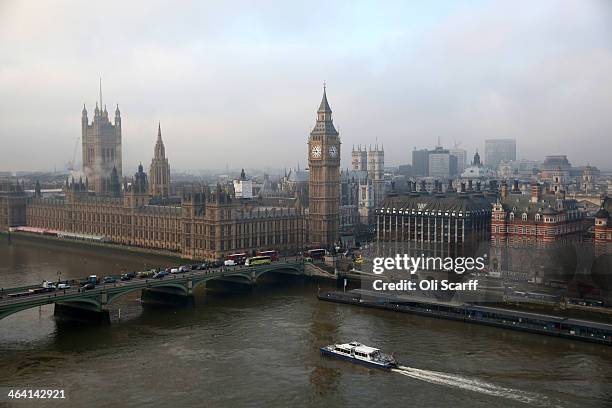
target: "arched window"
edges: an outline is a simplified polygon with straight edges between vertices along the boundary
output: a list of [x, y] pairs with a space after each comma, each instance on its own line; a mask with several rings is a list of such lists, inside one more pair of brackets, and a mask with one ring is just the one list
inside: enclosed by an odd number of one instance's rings
[[542, 220], [541, 219], [541, 215], [540, 214], [536, 214], [535, 216], [535, 220], [538, 221]]
[[524, 213], [522, 215], [522, 221], [526, 221], [527, 219], [527, 215], [528, 214]]
[[512, 211], [510, 214], [510, 220], [514, 220], [514, 214]]

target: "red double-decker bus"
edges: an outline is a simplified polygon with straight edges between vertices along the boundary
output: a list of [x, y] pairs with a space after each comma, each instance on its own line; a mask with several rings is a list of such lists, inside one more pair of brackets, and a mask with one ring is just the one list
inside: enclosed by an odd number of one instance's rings
[[273, 262], [276, 261], [278, 261], [278, 251], [274, 250], [270, 250], [268, 251], [259, 251], [257, 252], [257, 256], [266, 256], [270, 257]]
[[[236, 254], [231, 254], [227, 256], [225, 263], [226, 266], [231, 265], [244, 265], [245, 262], [247, 258], [247, 254], [245, 253], [234, 253]], [[230, 261], [232, 262], [227, 262]]]

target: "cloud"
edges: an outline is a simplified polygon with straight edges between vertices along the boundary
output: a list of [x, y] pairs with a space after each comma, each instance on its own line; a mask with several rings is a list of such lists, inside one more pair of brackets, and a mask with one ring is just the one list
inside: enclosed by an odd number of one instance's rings
[[587, 162], [609, 168], [612, 90], [606, 84], [612, 83], [612, 15], [608, 1], [564, 1], [528, 2], [438, 2], [434, 5], [362, 2], [293, 4], [289, 2], [199, 2], [176, 4], [172, 2], [108, 2], [98, 3], [64, 2], [44, 3], [9, 1], [0, 5], [0, 90], [0, 141], [4, 147], [0, 152], [3, 170], [48, 169], [70, 161], [75, 140], [80, 136], [80, 110], [84, 101], [91, 112], [97, 97], [98, 76], [103, 76], [105, 103], [120, 103], [123, 119], [125, 166], [148, 163], [153, 152], [157, 120], [161, 121], [168, 155], [173, 169], [288, 166], [306, 162], [306, 142], [321, 95], [322, 80], [328, 80], [328, 95], [343, 142], [343, 166], [348, 166], [351, 144], [384, 142], [389, 164], [409, 163], [412, 146], [431, 147], [439, 136], [447, 146], [458, 140], [471, 151], [482, 148], [484, 138], [516, 137], [520, 157], [542, 159], [545, 154], [564, 153], [576, 164]]

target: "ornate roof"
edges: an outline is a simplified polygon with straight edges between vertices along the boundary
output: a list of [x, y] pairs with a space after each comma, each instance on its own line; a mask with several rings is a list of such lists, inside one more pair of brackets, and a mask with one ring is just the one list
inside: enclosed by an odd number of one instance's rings
[[324, 85], [324, 90], [322, 100], [318, 109], [318, 113], [319, 112], [331, 113], [332, 112], [326, 96], [326, 88]]
[[338, 136], [339, 134], [335, 128], [333, 123], [332, 116], [332, 111], [327, 100], [326, 92], [326, 88], [324, 87], [323, 97], [317, 112], [317, 120], [315, 125], [311, 132], [311, 136], [322, 136], [326, 135], [331, 136]]
[[509, 194], [506, 198], [501, 200], [501, 203], [505, 211], [509, 213], [521, 214], [526, 213], [529, 219], [533, 220], [538, 213], [544, 215], [554, 215], [559, 213], [559, 208], [561, 211], [570, 210], [574, 210], [577, 208], [577, 204], [576, 200], [570, 199], [563, 199], [551, 194], [543, 193], [537, 202], [531, 202], [531, 194]]
[[451, 211], [454, 212], [475, 212], [480, 211], [487, 212], [491, 212], [492, 208], [492, 203], [491, 199], [481, 194], [455, 193], [445, 194], [426, 194], [412, 193], [407, 195], [402, 195], [394, 197], [387, 197], [380, 206], [380, 210], [393, 209], [400, 210], [400, 209], [412, 211], [425, 211], [434, 213]]

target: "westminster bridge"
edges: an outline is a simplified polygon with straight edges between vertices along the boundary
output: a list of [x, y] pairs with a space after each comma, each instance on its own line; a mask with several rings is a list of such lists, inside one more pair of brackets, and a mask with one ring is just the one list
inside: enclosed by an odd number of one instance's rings
[[[117, 299], [122, 296], [135, 291], [142, 291], [143, 295], [156, 296], [167, 298], [187, 300], [193, 297], [194, 290], [199, 286], [213, 280], [254, 285], [260, 277], [268, 273], [274, 273], [298, 276], [308, 276], [319, 274], [318, 268], [314, 268], [300, 258], [288, 258], [271, 264], [247, 267], [243, 266], [223, 267], [215, 269], [195, 270], [167, 275], [159, 279], [137, 277], [127, 281], [118, 280], [113, 283], [102, 283], [89, 290], [84, 290], [78, 282], [67, 289], [61, 289], [40, 293], [34, 293], [24, 294], [31, 289], [41, 288], [41, 284], [27, 286], [2, 289], [0, 301], [0, 320], [17, 312], [49, 304], [55, 304], [55, 314], [70, 316], [85, 316], [94, 320], [109, 321], [108, 307]], [[21, 292], [24, 296], [10, 296]]]

